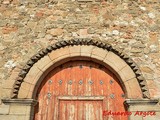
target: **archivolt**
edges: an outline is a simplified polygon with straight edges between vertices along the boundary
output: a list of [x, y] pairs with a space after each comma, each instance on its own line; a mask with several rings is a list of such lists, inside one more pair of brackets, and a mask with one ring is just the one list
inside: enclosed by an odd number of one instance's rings
[[125, 54], [118, 50], [114, 48], [110, 45], [104, 42], [100, 41], [98, 41], [90, 39], [74, 39], [70, 40], [63, 40], [47, 47], [47, 48], [40, 51], [36, 54], [30, 58], [30, 59], [22, 69], [17, 78], [14, 85], [12, 94], [12, 98], [17, 98], [19, 90], [24, 79], [34, 64], [46, 55], [51, 52], [56, 50], [67, 46], [80, 45], [90, 45], [95, 46], [99, 48], [101, 48], [105, 50], [110, 51], [114, 53], [122, 59], [128, 64], [135, 74], [142, 92], [143, 96], [143, 98], [148, 98], [150, 97], [149, 94], [146, 84], [146, 82], [144, 78], [141, 73], [141, 72], [133, 60]]

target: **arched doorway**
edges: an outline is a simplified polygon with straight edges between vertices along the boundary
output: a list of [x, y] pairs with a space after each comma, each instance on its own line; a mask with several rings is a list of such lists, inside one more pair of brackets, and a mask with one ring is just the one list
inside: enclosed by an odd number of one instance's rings
[[[17, 108], [13, 110], [17, 115], [19, 108], [23, 108], [25, 115], [21, 117], [27, 120], [31, 120], [35, 119], [35, 114], [36, 112], [36, 119], [39, 111], [41, 104], [37, 103], [37, 95], [42, 87], [43, 83], [49, 86], [46, 75], [47, 76], [54, 71], [59, 67], [64, 64], [70, 61], [76, 61], [81, 60], [85, 61], [96, 62], [98, 66], [101, 65], [105, 66], [97, 69], [102, 71], [102, 68], [109, 69], [105, 71], [112, 71], [111, 74], [104, 72], [111, 76], [118, 77], [113, 79], [120, 89], [123, 88], [122, 92], [121, 90], [122, 95], [125, 90], [125, 102], [127, 105], [127, 110], [133, 114], [128, 116], [130, 120], [134, 120], [136, 119], [143, 120], [142, 116], [134, 116], [135, 111], [148, 111], [148, 104], [154, 107], [154, 105], [158, 103], [158, 99], [150, 99], [149, 91], [146, 84], [146, 80], [144, 78], [135, 62], [132, 59], [122, 52], [119, 51], [106, 43], [90, 39], [72, 39], [74, 40], [62, 41], [58, 42], [40, 51], [32, 57], [31, 57], [19, 73], [17, 70], [17, 75], [13, 72], [11, 76], [8, 81], [8, 84], [12, 83], [13, 87], [10, 92], [12, 93], [10, 99], [6, 98], [1, 101], [5, 104], [9, 104], [10, 107]], [[82, 104], [82, 110], [84, 105], [92, 104], [90, 105], [95, 107], [88, 107], [93, 111], [102, 108], [102, 110], [109, 110], [109, 107], [105, 108], [103, 106], [104, 97], [100, 95], [95, 96], [77, 96], [73, 95], [66, 98], [66, 96], [61, 96], [57, 97], [57, 101], [63, 101], [57, 105], [64, 106], [69, 102], [71, 107], [72, 105], [74, 109], [78, 104]], [[52, 100], [51, 99], [53, 97], [53, 93], [47, 93], [47, 95], [43, 94], [45, 99], [41, 99], [46, 101], [42, 105], [46, 106], [45, 110], [41, 109], [44, 113], [42, 115], [46, 116], [49, 112], [53, 106], [47, 107]], [[106, 99], [112, 98], [112, 103], [117, 97], [111, 93], [111, 96], [108, 96]], [[124, 109], [123, 102], [117, 102], [116, 109], [119, 104], [123, 106], [123, 111]], [[100, 80], [93, 79], [90, 80], [94, 80], [92, 84], [93, 84]], [[52, 96], [48, 100], [45, 96]], [[43, 118], [38, 118], [39, 120], [43, 120]], [[78, 112], [80, 111], [78, 106]], [[118, 111], [122, 111], [119, 108]], [[127, 119], [126, 117], [121, 119]], [[78, 115], [79, 113], [73, 114]], [[56, 108], [61, 108], [60, 106]], [[117, 82], [120, 81], [120, 84]], [[35, 108], [34, 106], [37, 104]], [[116, 118], [119, 120], [120, 118]]]
[[75, 61], [70, 61], [63, 64], [53, 69], [44, 79], [38, 89], [36, 97], [37, 97], [39, 103], [35, 107], [35, 120], [106, 120], [110, 119], [117, 120], [127, 120], [127, 116], [103, 115], [103, 111], [121, 112], [125, 112], [125, 107], [123, 103], [125, 99], [125, 94], [120, 85], [118, 80], [114, 74], [109, 70], [105, 67], [97, 63], [91, 61], [77, 60]]

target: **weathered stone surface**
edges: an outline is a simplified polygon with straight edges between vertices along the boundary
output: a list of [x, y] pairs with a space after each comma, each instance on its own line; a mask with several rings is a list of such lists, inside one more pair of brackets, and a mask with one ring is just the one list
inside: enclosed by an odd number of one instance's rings
[[11, 106], [2, 104], [1, 106], [0, 104], [0, 114], [3, 115], [1, 114], [5, 115], [9, 114], [10, 108], [10, 107]]
[[63, 29], [59, 28], [55, 28], [57, 29], [52, 29], [47, 31], [47, 33], [49, 33], [54, 36], [58, 36], [62, 35], [63, 31]]
[[141, 68], [142, 71], [148, 73], [153, 73], [153, 71], [150, 67], [146, 66], [145, 66]]
[[26, 114], [27, 106], [17, 106], [19, 105], [15, 106], [17, 105], [12, 105], [10, 108], [10, 114], [14, 114], [14, 115], [18, 114], [25, 115]]
[[[160, 44], [159, 46], [160, 38], [160, 16], [159, 12], [160, 8], [160, 2], [157, 0], [138, 0], [134, 1], [126, 0], [106, 0], [108, 1], [95, 0], [88, 2], [84, 1], [67, 0], [69, 1], [63, 0], [0, 0], [0, 7], [0, 84], [6, 80], [8, 80], [10, 75], [12, 74], [15, 67], [21, 68], [30, 58], [40, 50], [58, 41], [66, 39], [81, 38], [92, 38], [97, 40], [101, 40], [109, 43], [114, 47], [121, 50], [127, 54], [140, 68], [145, 79], [149, 80], [153, 80], [153, 83], [156, 83], [155, 90], [150, 83], [146, 83], [149, 85], [151, 96], [151, 98], [158, 98], [160, 95], [160, 84], [159, 80], [160, 76]], [[7, 90], [0, 94], [0, 98], [6, 94], [9, 96], [11, 89], [11, 84], [9, 84]], [[80, 50], [80, 48], [75, 49], [73, 45], [73, 49], [68, 50], [75, 50], [75, 53], [70, 56], [79, 55], [79, 51], [83, 53], [87, 49]], [[9, 118], [17, 119], [18, 118], [13, 116]], [[3, 119], [8, 119], [5, 115]], [[4, 89], [3, 84], [1, 89]], [[109, 61], [114, 63], [115, 61]], [[54, 55], [51, 56], [54, 58]], [[5, 86], [6, 89], [6, 83]]]

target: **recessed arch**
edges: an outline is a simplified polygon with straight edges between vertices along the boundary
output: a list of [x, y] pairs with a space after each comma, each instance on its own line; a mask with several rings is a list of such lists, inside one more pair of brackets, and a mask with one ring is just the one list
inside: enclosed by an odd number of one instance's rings
[[[62, 120], [68, 118], [66, 118], [71, 113], [69, 112], [67, 113], [72, 106], [75, 110], [74, 115], [70, 115], [81, 119], [82, 118], [82, 114], [84, 115], [83, 118], [84, 117], [89, 114], [89, 113], [85, 115], [83, 114], [86, 113], [92, 109], [94, 111], [99, 111], [92, 114], [91, 120], [95, 118], [99, 120], [103, 119], [99, 116], [102, 115], [101, 110], [111, 109], [117, 111], [124, 111], [128, 108], [122, 103], [124, 103], [126, 96], [125, 98], [124, 90], [121, 89], [124, 87], [121, 87], [119, 82], [115, 75], [109, 70], [101, 64], [91, 61], [86, 59], [86, 60], [82, 59], [84, 60], [75, 60], [67, 62], [64, 63], [50, 71], [43, 80], [38, 88], [35, 99], [39, 102], [38, 103], [35, 107], [35, 120], [39, 120], [40, 119], [45, 117], [43, 116], [50, 116], [46, 118], [49, 119], [58, 119]], [[57, 115], [58, 114], [54, 111], [58, 111], [56, 110], [62, 111], [64, 112]], [[121, 119], [126, 120], [126, 116], [122, 117], [124, 118], [120, 117], [118, 118]], [[83, 112], [79, 112], [79, 116], [75, 113], [79, 111], [84, 111]], [[89, 103], [90, 109], [86, 109]], [[66, 113], [66, 117], [65, 118], [63, 113]], [[47, 111], [47, 110], [51, 112], [41, 112], [43, 111]], [[99, 102], [99, 106], [95, 105]], [[59, 99], [56, 102], [55, 99]], [[94, 102], [97, 103], [94, 105]], [[67, 112], [66, 108], [68, 108]], [[74, 102], [70, 102], [73, 101], [74, 99]], [[62, 107], [57, 107], [60, 106]]]
[[103, 42], [90, 39], [75, 39], [71, 40], [65, 41], [56, 42], [58, 43], [52, 45], [41, 51], [30, 59], [21, 71], [18, 78], [16, 79], [13, 90], [12, 94], [12, 98], [34, 98], [37, 89], [39, 85], [47, 73], [56, 67], [57, 66], [65, 62], [73, 60], [78, 60], [80, 59], [93, 61], [103, 65], [113, 71], [114, 74], [118, 77], [124, 88], [126, 90], [127, 98], [150, 98], [149, 93], [146, 84], [146, 82], [142, 76], [140, 71], [136, 65], [133, 60], [132, 60], [126, 55], [118, 50], [114, 49], [111, 45], [108, 44]]

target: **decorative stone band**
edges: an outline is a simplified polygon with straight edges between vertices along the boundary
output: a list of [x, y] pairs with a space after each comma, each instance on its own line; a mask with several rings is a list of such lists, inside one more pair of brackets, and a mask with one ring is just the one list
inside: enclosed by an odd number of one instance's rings
[[14, 85], [12, 96], [12, 98], [17, 98], [18, 94], [21, 84], [23, 81], [25, 77], [33, 65], [39, 60], [49, 53], [58, 49], [68, 46], [85, 45], [90, 45], [95, 46], [99, 48], [101, 48], [105, 50], [110, 51], [114, 53], [120, 57], [122, 59], [128, 64], [135, 74], [139, 84], [142, 92], [143, 94], [143, 98], [150, 98], [150, 97], [146, 83], [145, 79], [144, 78], [141, 73], [141, 72], [133, 60], [121, 51], [115, 48], [114, 48], [110, 45], [104, 41], [103, 42], [98, 40], [97, 42], [97, 40], [82, 38], [77, 38], [79, 39], [63, 40], [58, 42], [54, 44], [49, 46], [45, 49], [43, 49], [33, 56], [30, 59], [22, 69]]
[[144, 104], [149, 105], [154, 105], [158, 103], [160, 101], [157, 99], [126, 99], [124, 103], [125, 104], [128, 106], [133, 105], [146, 105]]
[[5, 104], [20, 104], [24, 105], [35, 106], [37, 103], [37, 101], [33, 99], [2, 99], [2, 102]]
[[[148, 113], [151, 112], [156, 113], [153, 115], [159, 114], [160, 110], [159, 105], [158, 106], [159, 100], [157, 99], [126, 99], [124, 103], [128, 109], [128, 111], [135, 113], [137, 113], [138, 115], [139, 112], [144, 113], [145, 116], [146, 112]], [[134, 115], [135, 117], [135, 114]]]

